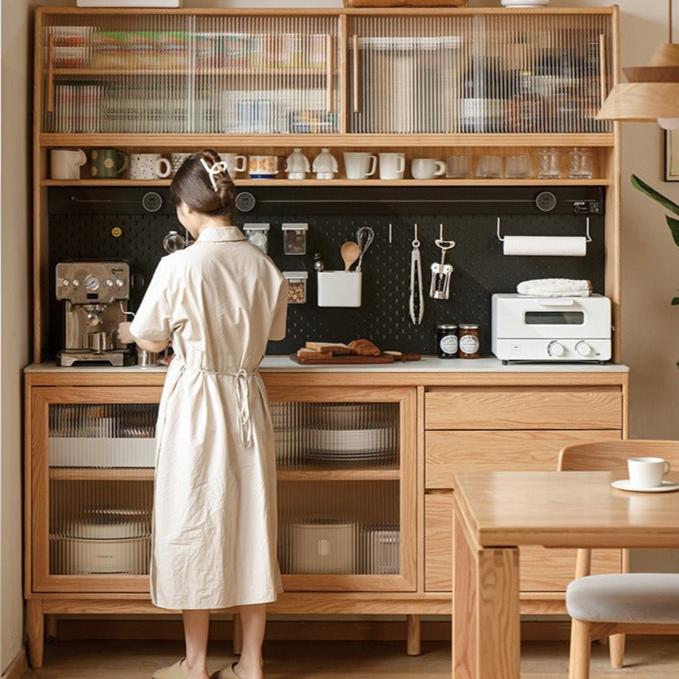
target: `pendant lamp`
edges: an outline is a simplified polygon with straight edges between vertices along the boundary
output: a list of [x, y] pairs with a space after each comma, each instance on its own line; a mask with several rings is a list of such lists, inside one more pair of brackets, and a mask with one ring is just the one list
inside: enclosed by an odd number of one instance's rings
[[665, 129], [679, 129], [679, 44], [673, 43], [672, 0], [668, 0], [669, 14], [668, 26], [669, 42], [659, 45], [648, 66], [630, 67], [623, 70], [629, 82], [616, 85], [609, 94], [597, 116], [601, 120], [633, 121], [640, 122], [657, 122]]

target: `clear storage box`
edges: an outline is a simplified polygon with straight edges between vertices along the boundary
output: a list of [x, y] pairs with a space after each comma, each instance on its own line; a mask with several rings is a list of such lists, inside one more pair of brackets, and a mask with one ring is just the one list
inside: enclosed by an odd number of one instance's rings
[[268, 251], [268, 234], [271, 226], [267, 223], [248, 223], [243, 225], [243, 231], [249, 242], [257, 247], [266, 254]]
[[284, 249], [284, 255], [305, 255], [307, 247], [307, 234], [309, 225], [305, 223], [286, 223], [282, 225]]
[[302, 304], [307, 302], [307, 290], [308, 272], [294, 271], [282, 272], [288, 283], [288, 304]]

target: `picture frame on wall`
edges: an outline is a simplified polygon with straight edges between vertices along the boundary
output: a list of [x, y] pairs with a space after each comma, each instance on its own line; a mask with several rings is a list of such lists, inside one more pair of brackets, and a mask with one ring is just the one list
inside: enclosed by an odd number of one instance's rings
[[679, 130], [670, 130], [665, 132], [665, 181], [670, 182], [679, 182]]

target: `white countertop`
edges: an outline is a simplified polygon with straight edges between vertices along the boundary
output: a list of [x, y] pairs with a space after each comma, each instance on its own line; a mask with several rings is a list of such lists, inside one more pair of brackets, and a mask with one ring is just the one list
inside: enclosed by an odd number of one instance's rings
[[[386, 372], [414, 373], [419, 372], [477, 373], [490, 372], [510, 373], [523, 372], [533, 373], [538, 372], [626, 373], [630, 371], [627, 366], [609, 363], [603, 365], [579, 363], [540, 363], [504, 365], [496, 358], [467, 359], [443, 359], [433, 356], [424, 356], [421, 361], [373, 365], [339, 365], [303, 366], [295, 363], [286, 356], [266, 356], [263, 361], [260, 368], [262, 372]], [[91, 373], [114, 372], [165, 372], [166, 366], [142, 368], [137, 366], [120, 367], [96, 366], [58, 367], [52, 362], [37, 364], [32, 364], [25, 368], [26, 372], [47, 372], [51, 371]]]

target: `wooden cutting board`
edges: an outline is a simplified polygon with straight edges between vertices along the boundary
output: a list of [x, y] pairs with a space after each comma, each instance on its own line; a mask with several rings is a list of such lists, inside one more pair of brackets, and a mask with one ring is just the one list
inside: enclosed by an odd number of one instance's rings
[[354, 8], [399, 7], [463, 7], [467, 5], [467, 0], [344, 0], [345, 6]]
[[384, 356], [370, 357], [351, 355], [340, 355], [323, 358], [307, 357], [300, 358], [295, 354], [290, 354], [290, 359], [295, 362], [301, 365], [359, 365], [382, 364], [394, 363], [394, 357], [390, 356]]

